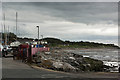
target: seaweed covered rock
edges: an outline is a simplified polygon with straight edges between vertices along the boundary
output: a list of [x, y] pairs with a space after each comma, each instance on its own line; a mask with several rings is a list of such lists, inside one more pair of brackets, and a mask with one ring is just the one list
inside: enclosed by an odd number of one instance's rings
[[75, 67], [79, 70], [77, 70], [78, 72], [81, 71], [79, 72], [83, 71], [81, 72], [86, 71], [102, 71], [103, 69], [103, 62], [99, 60], [94, 59], [86, 57], [82, 57], [84, 56], [78, 54], [72, 53], [72, 58], [71, 56], [67, 58], [64, 60], [63, 61], [68, 63], [74, 67]]
[[99, 60], [94, 59], [87, 57], [85, 57], [84, 60], [85, 64], [89, 64], [89, 67], [90, 71], [103, 71], [103, 62]]

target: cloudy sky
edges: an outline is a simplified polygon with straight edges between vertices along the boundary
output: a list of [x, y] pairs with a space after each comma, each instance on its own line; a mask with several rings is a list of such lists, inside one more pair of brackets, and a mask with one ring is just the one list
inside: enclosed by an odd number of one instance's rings
[[6, 17], [6, 27], [8, 26], [10, 27], [10, 31], [15, 33], [15, 13], [18, 12], [18, 36], [23, 37], [28, 37], [37, 38], [37, 30], [36, 26], [39, 25], [40, 27], [40, 35], [42, 35], [45, 37], [54, 37], [59, 38], [63, 40], [80, 41], [90, 41], [106, 43], [112, 43], [117, 44], [118, 38], [117, 40], [118, 34], [118, 3], [116, 2], [4, 2], [2, 5], [3, 13], [5, 13]]

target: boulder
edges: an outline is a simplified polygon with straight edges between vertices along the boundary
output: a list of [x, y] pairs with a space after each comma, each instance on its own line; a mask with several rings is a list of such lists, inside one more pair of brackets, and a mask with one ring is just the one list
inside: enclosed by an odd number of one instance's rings
[[64, 61], [63, 66], [63, 70], [68, 72], [72, 72], [76, 71], [76, 68], [69, 64], [70, 63], [65, 63]]
[[69, 59], [75, 60], [75, 58], [73, 57], [69, 57]]
[[54, 66], [52, 66], [53, 64], [52, 60], [46, 59], [41, 59], [41, 65], [45, 68], [52, 68]]
[[73, 57], [77, 58], [84, 57], [81, 55], [73, 53]]
[[77, 68], [74, 67], [68, 63], [64, 62], [53, 62], [53, 67], [58, 70], [62, 70], [68, 72], [75, 72]]
[[63, 68], [63, 62], [53, 62], [53, 66], [56, 68]]

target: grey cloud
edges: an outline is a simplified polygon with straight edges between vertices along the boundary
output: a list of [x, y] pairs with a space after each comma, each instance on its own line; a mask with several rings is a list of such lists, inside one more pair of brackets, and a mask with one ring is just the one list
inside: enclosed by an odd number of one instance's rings
[[[109, 3], [111, 2], [106, 3], [102, 2], [100, 3], [96, 3], [74, 2], [70, 3], [72, 2], [63, 3], [65, 2], [58, 2], [60, 3], [54, 2], [49, 3], [43, 2], [35, 2], [29, 3], [24, 2], [20, 3], [4, 3], [4, 7], [3, 8], [6, 12], [9, 9], [14, 9], [14, 10], [19, 12], [20, 13], [25, 12], [23, 13], [25, 14], [20, 17], [23, 17], [20, 21], [33, 22], [32, 18], [33, 18], [35, 23], [35, 21], [37, 22], [41, 22], [45, 20], [40, 18], [40, 17], [34, 15], [40, 14], [43, 15], [49, 15], [51, 18], [49, 20], [62, 20], [70, 21], [76, 23], [84, 23], [89, 24], [104, 23], [108, 23], [113, 22], [111, 23], [117, 24], [117, 16], [118, 18], [117, 13], [118, 9], [117, 7], [117, 3]], [[24, 16], [25, 15], [30, 15], [30, 16], [28, 18], [24, 19], [23, 20]], [[52, 18], [53, 16], [55, 18], [53, 19]], [[31, 16], [30, 14], [32, 14]]]
[[[78, 28], [79, 26], [79, 29], [83, 28], [84, 25], [89, 27], [88, 28], [86, 27], [86, 32], [91, 29], [91, 26], [88, 25], [92, 24], [93, 25], [98, 24], [102, 24], [103, 27], [105, 26], [103, 24], [113, 24], [116, 28], [117, 22], [117, 20], [118, 6], [116, 2], [112, 3], [108, 2], [109, 3], [103, 3], [105, 2], [98, 3], [72, 2], [73, 3], [67, 2], [68, 3], [60, 2], [61, 3], [54, 2], [48, 3], [50, 2], [5, 2], [7, 3], [3, 3], [3, 10], [6, 14], [6, 20], [9, 21], [13, 22], [14, 23], [10, 25], [13, 26], [14, 26], [15, 20], [15, 13], [17, 10], [18, 14], [18, 22], [20, 35], [18, 36], [25, 36], [30, 37], [37, 38], [37, 31], [35, 27], [37, 25], [38, 25], [42, 26], [40, 34], [42, 34], [46, 37], [53, 36], [53, 37], [57, 37], [64, 40], [68, 39], [71, 40], [98, 40], [102, 39], [103, 41], [106, 40], [111, 40], [117, 41], [117, 36], [109, 36], [104, 34], [100, 35], [95, 34], [88, 31], [89, 33], [86, 34], [81, 32], [82, 33], [76, 33], [68, 32], [68, 30]], [[96, 30], [102, 29], [100, 30], [103, 31], [103, 32], [109, 28], [111, 28], [111, 26], [109, 26], [105, 28], [104, 29], [100, 28], [96, 25]], [[69, 23], [61, 23], [63, 22], [61, 21], [66, 22], [71, 22]], [[76, 24], [83, 23], [83, 25], [78, 25]], [[111, 30], [112, 34], [114, 31], [112, 32]], [[46, 22], [49, 21], [51, 22]], [[57, 22], [62, 22], [60, 23]], [[8, 23], [7, 25], [9, 25]], [[114, 27], [113, 25], [112, 27]], [[74, 24], [76, 25], [73, 25]]]
[[46, 1], [42, 0], [5, 0], [2, 2], [119, 2], [119, 0], [44, 0]]

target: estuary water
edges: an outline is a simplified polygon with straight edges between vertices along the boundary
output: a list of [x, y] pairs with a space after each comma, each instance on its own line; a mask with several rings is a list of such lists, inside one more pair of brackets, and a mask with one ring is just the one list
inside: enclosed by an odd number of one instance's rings
[[81, 49], [79, 50], [66, 50], [69, 52], [73, 52], [77, 54], [83, 55], [84, 57], [88, 57], [100, 60], [105, 61], [118, 61], [118, 57], [119, 53], [118, 54], [118, 49]]
[[114, 66], [118, 67], [119, 65], [120, 60], [118, 59], [120, 59], [119, 56], [120, 56], [119, 49], [82, 49], [78, 50], [67, 50], [68, 52], [72, 52], [78, 54], [83, 55], [83, 57], [88, 57], [96, 59], [103, 61], [104, 65], [107, 65], [113, 67]]

